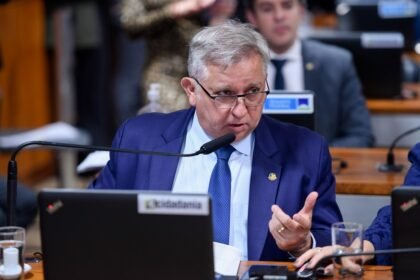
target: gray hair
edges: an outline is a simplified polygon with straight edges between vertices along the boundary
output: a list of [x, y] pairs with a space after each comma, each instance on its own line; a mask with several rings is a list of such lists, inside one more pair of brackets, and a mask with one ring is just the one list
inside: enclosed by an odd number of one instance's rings
[[194, 36], [190, 44], [188, 63], [188, 71], [190, 76], [200, 79], [205, 79], [207, 76], [207, 64], [217, 65], [225, 68], [240, 61], [245, 58], [254, 53], [260, 55], [263, 61], [263, 71], [266, 73], [269, 60], [269, 49], [267, 43], [260, 33], [254, 30], [251, 25], [231, 20], [227, 20], [224, 24], [204, 28]]

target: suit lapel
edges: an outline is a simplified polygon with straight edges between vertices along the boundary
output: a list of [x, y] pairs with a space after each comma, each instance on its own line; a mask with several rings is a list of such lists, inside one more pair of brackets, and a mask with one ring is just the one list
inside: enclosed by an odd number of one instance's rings
[[312, 91], [316, 94], [319, 90], [321, 81], [320, 81], [317, 69], [319, 66], [315, 56], [313, 56], [310, 47], [308, 46], [308, 42], [307, 42], [303, 40], [302, 43], [302, 56], [303, 60], [302, 61], [303, 65], [304, 77], [304, 88]]
[[278, 194], [282, 169], [278, 159], [276, 162], [273, 157], [279, 153], [278, 146], [274, 141], [263, 117], [259, 125], [255, 131], [255, 144], [253, 156], [248, 215], [248, 258], [251, 260], [259, 260], [268, 234], [268, 222], [272, 217], [271, 207], [275, 202]]
[[[160, 139], [157, 139], [157, 144], [155, 150], [158, 151], [173, 153], [181, 153], [182, 148], [186, 134], [187, 127], [194, 113], [194, 107], [184, 112], [183, 116], [176, 116], [171, 124], [162, 134]], [[172, 188], [179, 160], [179, 157], [170, 157], [152, 156], [151, 160], [149, 176], [149, 182], [157, 185], [149, 186], [151, 189], [158, 190], [171, 190]]]

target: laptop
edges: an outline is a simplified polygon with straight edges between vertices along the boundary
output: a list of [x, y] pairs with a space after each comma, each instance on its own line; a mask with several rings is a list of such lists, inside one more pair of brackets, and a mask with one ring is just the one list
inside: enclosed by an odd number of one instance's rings
[[315, 124], [314, 93], [311, 91], [270, 90], [270, 92], [267, 96], [263, 109], [263, 114], [267, 115], [282, 122], [287, 122], [314, 130], [315, 128]]
[[[392, 201], [393, 242], [394, 248], [399, 248], [420, 247], [420, 187], [403, 186], [393, 190], [391, 195]], [[393, 271], [395, 280], [402, 280], [419, 279], [420, 275], [420, 268], [419, 263], [420, 257], [420, 253], [408, 253], [406, 254], [393, 254], [393, 261], [394, 267]]]
[[45, 280], [77, 280], [98, 279], [104, 280], [127, 279], [152, 279], [156, 280], [171, 279], [215, 279], [213, 259], [212, 230], [210, 203], [207, 195], [178, 194], [162, 192], [108, 190], [52, 189], [40, 191], [38, 198], [40, 213], [40, 224]]

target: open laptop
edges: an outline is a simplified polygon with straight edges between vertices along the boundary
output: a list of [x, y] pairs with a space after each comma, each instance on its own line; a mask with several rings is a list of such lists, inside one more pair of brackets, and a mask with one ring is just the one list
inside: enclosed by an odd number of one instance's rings
[[[403, 186], [393, 190], [391, 195], [392, 201], [393, 242], [394, 248], [401, 248], [420, 247], [420, 187], [415, 187]], [[406, 254], [394, 254], [393, 259], [394, 268], [393, 271], [395, 280], [401, 280], [420, 279], [420, 268], [419, 264], [420, 258], [420, 253], [408, 253]]]
[[171, 279], [215, 279], [213, 259], [212, 230], [210, 203], [207, 195], [176, 194], [165, 192], [55, 189], [40, 191], [38, 198], [40, 213], [40, 223], [45, 280], [72, 280], [99, 279], [103, 280], [128, 279], [152, 279], [156, 280]]
[[282, 122], [287, 122], [306, 127], [312, 130], [315, 130], [315, 124], [314, 93], [311, 91], [299, 91], [277, 90], [270, 90], [270, 92], [267, 96], [263, 109], [263, 114], [267, 115]]

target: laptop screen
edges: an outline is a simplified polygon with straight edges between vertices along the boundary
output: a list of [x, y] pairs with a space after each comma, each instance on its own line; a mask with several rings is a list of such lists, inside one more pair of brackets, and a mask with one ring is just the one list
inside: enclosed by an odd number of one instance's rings
[[38, 197], [40, 212], [41, 239], [44, 258], [44, 271], [46, 280], [100, 279], [104, 280], [113, 279], [214, 279], [212, 228], [209, 198], [205, 195], [187, 195], [164, 192], [54, 189], [41, 191]]
[[[394, 248], [401, 248], [420, 247], [420, 187], [414, 187], [405, 186], [394, 189], [392, 192], [392, 211], [393, 233], [393, 243]], [[420, 268], [419, 263], [420, 257], [420, 253], [409, 253], [407, 254], [397, 254], [393, 255], [394, 271], [394, 279], [398, 280], [403, 279], [418, 279], [420, 274]]]

